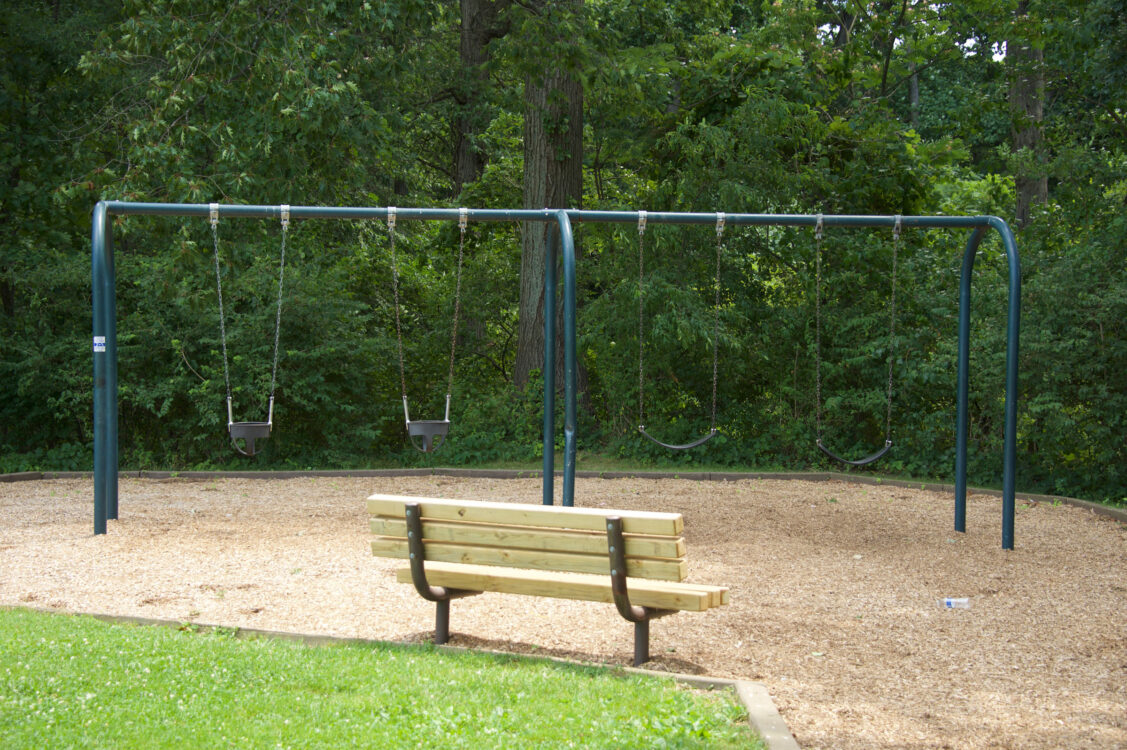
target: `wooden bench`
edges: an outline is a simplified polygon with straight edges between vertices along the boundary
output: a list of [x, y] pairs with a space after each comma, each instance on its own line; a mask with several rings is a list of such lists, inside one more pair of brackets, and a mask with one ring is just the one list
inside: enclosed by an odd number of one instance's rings
[[686, 583], [687, 566], [681, 514], [423, 498], [376, 494], [367, 498], [373, 555], [408, 560], [411, 566], [396, 571], [399, 583], [412, 583], [421, 596], [436, 603], [435, 643], [442, 644], [449, 639], [449, 600], [486, 591], [614, 603], [621, 615], [635, 626], [634, 665], [649, 661], [649, 620], [679, 611], [703, 611], [729, 602], [728, 588]]

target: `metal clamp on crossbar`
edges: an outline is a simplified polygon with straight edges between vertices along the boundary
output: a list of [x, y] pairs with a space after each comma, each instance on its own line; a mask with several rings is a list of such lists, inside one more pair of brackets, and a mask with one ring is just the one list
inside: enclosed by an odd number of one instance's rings
[[606, 520], [612, 594], [616, 607], [623, 618], [635, 625], [634, 667], [649, 661], [649, 620], [674, 613], [672, 610], [655, 609], [631, 604], [627, 584], [627, 572], [622, 518], [617, 516], [608, 516]]
[[716, 233], [718, 237], [722, 236], [725, 228], [726, 220], [724, 212], [717, 212], [716, 217]]
[[387, 223], [389, 231], [394, 231], [396, 222], [396, 207], [387, 207]]
[[646, 231], [647, 217], [647, 212], [643, 210], [638, 212], [638, 231], [639, 235], [643, 235]]
[[219, 215], [219, 203], [209, 203], [209, 217], [210, 223], [213, 228], [217, 226]]
[[283, 229], [288, 229], [290, 222], [290, 206], [286, 204], [281, 204], [280, 209], [281, 225]]
[[460, 231], [464, 233], [468, 224], [468, 208], [462, 206], [459, 210], [459, 217], [458, 226]]
[[894, 241], [899, 239], [901, 233], [902, 225], [902, 216], [898, 214], [894, 218], [893, 237]]
[[823, 214], [820, 213], [816, 215], [815, 235], [815, 239], [820, 241], [823, 237], [824, 222], [823, 218]]

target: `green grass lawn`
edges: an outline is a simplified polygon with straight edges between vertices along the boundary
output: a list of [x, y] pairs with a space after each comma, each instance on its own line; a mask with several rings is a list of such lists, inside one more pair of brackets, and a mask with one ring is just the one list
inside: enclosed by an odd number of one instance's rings
[[728, 691], [709, 693], [683, 688], [671, 680], [614, 674], [604, 670], [486, 654], [441, 652], [431, 648], [384, 645], [348, 645], [313, 647], [272, 639], [236, 639], [229, 633], [202, 633], [157, 626], [112, 625], [86, 617], [17, 610], [0, 610], [0, 748], [88, 747], [189, 747], [558, 748], [763, 748], [747, 725], [744, 712]]

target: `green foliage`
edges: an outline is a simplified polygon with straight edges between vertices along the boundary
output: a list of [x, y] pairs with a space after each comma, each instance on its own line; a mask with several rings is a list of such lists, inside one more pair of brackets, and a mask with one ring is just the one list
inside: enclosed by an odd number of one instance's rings
[[457, 391], [458, 409], [452, 420], [449, 442], [438, 458], [444, 463], [469, 465], [496, 462], [521, 462], [536, 461], [542, 457], [542, 381], [535, 376], [524, 391], [516, 391], [511, 388], [490, 392]]
[[677, 688], [671, 681], [618, 675], [604, 671], [481, 654], [455, 654], [386, 645], [312, 648], [282, 641], [237, 639], [230, 628], [201, 634], [191, 625], [181, 629], [109, 625], [85, 618], [4, 609], [0, 614], [0, 736], [5, 747], [80, 746], [96, 745], [174, 747], [189, 745], [258, 747], [279, 744], [304, 747], [459, 748], [561, 747], [573, 743], [594, 747], [760, 748], [762, 743], [748, 730], [743, 712], [730, 698]]
[[[847, 0], [814, 3], [666, 2], [506, 3], [483, 70], [462, 70], [458, 57], [459, 5], [408, 0], [256, 4], [161, 2], [50, 4], [0, 9], [0, 401], [0, 469], [87, 468], [91, 447], [89, 211], [96, 198], [342, 205], [452, 205], [454, 143], [464, 117], [485, 167], [480, 179], [462, 186], [457, 204], [508, 208], [522, 202], [522, 85], [552, 58], [584, 84], [585, 208], [785, 213], [1013, 214], [1016, 174], [1039, 170], [1049, 175], [1049, 201], [1018, 234], [1024, 274], [1018, 481], [1020, 488], [1110, 500], [1127, 496], [1123, 440], [1127, 221], [1124, 18], [1120, 1], [1047, 0], [1018, 18], [1014, 1], [878, 6]], [[645, 421], [664, 440], [683, 442], [707, 432], [711, 410], [715, 236], [710, 227], [650, 226], [641, 282], [633, 226], [579, 224], [580, 443], [586, 453], [674, 466], [830, 467], [814, 446], [816, 353], [813, 237], [808, 228], [728, 228], [720, 267], [718, 437], [697, 451], [671, 455], [638, 435], [638, 302], [643, 301]], [[540, 385], [513, 391], [522, 226], [473, 224], [467, 234], [450, 441], [436, 457], [418, 456], [404, 440], [389, 247], [383, 222], [295, 222], [287, 268], [274, 433], [256, 468], [536, 461], [540, 456]], [[898, 263], [896, 340], [889, 337], [890, 237], [886, 231], [828, 231], [823, 266], [822, 409], [827, 442], [846, 455], [867, 454], [883, 443], [887, 357], [894, 347], [893, 451], [877, 470], [945, 479], [953, 473], [957, 294], [965, 235], [907, 230]], [[228, 444], [211, 238], [205, 221], [129, 217], [115, 222], [122, 460], [130, 468], [244, 467]], [[400, 314], [407, 389], [414, 417], [437, 416], [446, 393], [458, 234], [451, 224], [408, 222], [399, 226]], [[220, 225], [235, 419], [262, 419], [268, 393], [279, 233], [275, 223], [232, 219]], [[969, 469], [974, 483], [1000, 482], [1006, 299], [1003, 249], [992, 237], [981, 246], [973, 282]], [[1003, 53], [1007, 41], [1033, 40], [1045, 48], [1045, 155], [1011, 149], [1010, 69]]]
[[398, 118], [364, 94], [367, 83], [395, 68], [394, 31], [380, 33], [394, 22], [378, 14], [370, 3], [320, 3], [309, 5], [166, 1], [127, 3], [125, 21], [102, 35], [97, 45], [82, 58], [78, 70], [90, 79], [104, 81], [118, 91], [101, 112], [109, 125], [91, 137], [112, 159], [94, 176], [103, 193], [132, 199], [202, 202], [220, 199], [235, 202], [277, 203], [302, 201], [336, 203], [355, 192], [381, 162], [395, 160], [391, 149]]

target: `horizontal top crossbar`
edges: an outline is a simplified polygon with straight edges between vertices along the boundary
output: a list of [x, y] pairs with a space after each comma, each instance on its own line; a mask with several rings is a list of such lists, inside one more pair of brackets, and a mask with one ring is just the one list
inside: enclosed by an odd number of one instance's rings
[[[523, 209], [466, 209], [465, 215], [469, 221], [519, 221], [556, 222], [560, 213], [565, 213], [571, 222], [619, 223], [637, 224], [640, 211], [598, 211], [544, 208], [535, 210]], [[210, 204], [143, 203], [116, 201], [105, 201], [104, 205], [108, 215], [192, 216], [209, 217]], [[389, 212], [389, 207], [335, 207], [290, 205], [289, 210], [290, 219], [385, 220]], [[941, 228], [997, 228], [1005, 222], [996, 216], [899, 216], [902, 227]], [[741, 226], [817, 226], [819, 215], [726, 213], [724, 217], [726, 224]], [[853, 227], [894, 227], [898, 217], [879, 215], [821, 215], [824, 227], [844, 226]], [[272, 218], [281, 220], [282, 205], [254, 205], [218, 204], [219, 218]], [[647, 223], [716, 225], [717, 213], [661, 212], [646, 211]], [[395, 207], [396, 219], [458, 221], [462, 215], [461, 208], [411, 208]]]

